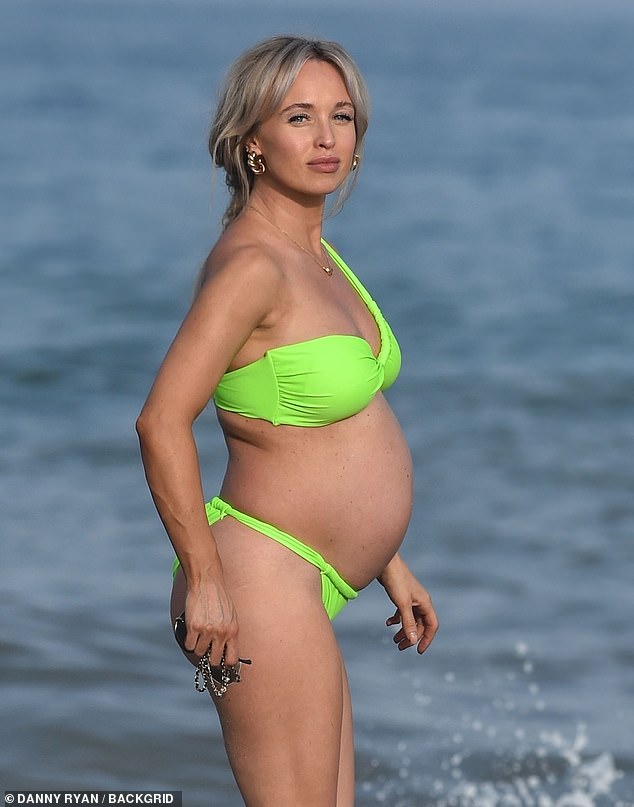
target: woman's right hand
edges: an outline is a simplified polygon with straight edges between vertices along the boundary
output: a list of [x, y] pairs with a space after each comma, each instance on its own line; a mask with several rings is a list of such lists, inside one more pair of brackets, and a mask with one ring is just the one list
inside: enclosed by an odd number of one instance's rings
[[239, 658], [237, 637], [238, 633], [237, 615], [233, 602], [222, 581], [211, 581], [187, 588], [185, 604], [185, 623], [187, 627], [187, 634], [185, 640], [185, 650], [201, 658], [211, 646], [210, 664], [218, 667], [224, 654], [224, 662], [228, 667], [238, 663]]

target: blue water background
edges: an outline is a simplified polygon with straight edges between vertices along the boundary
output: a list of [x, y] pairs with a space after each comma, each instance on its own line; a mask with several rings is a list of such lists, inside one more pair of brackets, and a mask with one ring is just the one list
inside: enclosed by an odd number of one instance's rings
[[[192, 687], [191, 672], [172, 644], [166, 610], [171, 552], [144, 485], [132, 423], [189, 299], [194, 273], [216, 235], [224, 201], [221, 178], [212, 183], [205, 142], [214, 94], [228, 63], [247, 45], [270, 33], [295, 32], [341, 40], [361, 64], [373, 97], [373, 117], [358, 189], [342, 213], [325, 230], [376, 296], [401, 340], [405, 366], [389, 397], [409, 440], [416, 465], [416, 508], [403, 553], [433, 594], [442, 631], [423, 659], [395, 652], [383, 622], [391, 609], [375, 584], [336, 621], [352, 682], [358, 750], [358, 804], [396, 807], [530, 805], [545, 807], [634, 804], [634, 110], [634, 6], [628, 3], [429, 2], [257, 3], [4, 0], [0, 14], [0, 526], [2, 542], [2, 745], [0, 781], [6, 789], [181, 788], [187, 805], [238, 806], [213, 709]], [[207, 491], [216, 492], [226, 457], [211, 411], [197, 427]]]

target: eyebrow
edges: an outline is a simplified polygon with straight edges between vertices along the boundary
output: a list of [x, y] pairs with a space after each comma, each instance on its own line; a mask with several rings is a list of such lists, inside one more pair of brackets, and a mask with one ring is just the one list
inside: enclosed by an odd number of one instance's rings
[[[281, 110], [282, 114], [296, 108], [305, 109], [313, 109], [315, 105], [311, 103], [305, 102], [297, 102], [290, 105]], [[334, 108], [339, 109], [345, 107], [350, 107], [354, 108], [353, 102], [349, 101], [343, 101], [343, 100], [336, 103]]]

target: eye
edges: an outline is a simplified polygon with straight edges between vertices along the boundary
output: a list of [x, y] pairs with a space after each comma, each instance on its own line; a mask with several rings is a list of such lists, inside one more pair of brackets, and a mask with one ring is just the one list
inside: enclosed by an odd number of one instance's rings
[[343, 112], [342, 112], [335, 114], [335, 119], [338, 120], [348, 122], [352, 122], [354, 119], [352, 114]]
[[307, 113], [296, 113], [289, 118], [289, 123], [302, 123], [309, 119]]

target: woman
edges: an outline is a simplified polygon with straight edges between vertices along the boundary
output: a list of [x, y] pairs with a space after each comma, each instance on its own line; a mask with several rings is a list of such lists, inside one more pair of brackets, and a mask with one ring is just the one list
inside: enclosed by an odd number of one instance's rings
[[[233, 66], [209, 136], [212, 159], [225, 170], [231, 197], [224, 230], [205, 263], [197, 295], [161, 367], [137, 423], [148, 484], [178, 558], [172, 598], [172, 618], [184, 612], [186, 653], [194, 664], [205, 658], [218, 681], [203, 677], [216, 704], [232, 769], [246, 805], [345, 807], [354, 803], [353, 734], [348, 682], [330, 619], [376, 577], [397, 609], [386, 624], [401, 624], [394, 638], [400, 650], [413, 645], [422, 653], [431, 641], [438, 626], [430, 598], [397, 553], [409, 521], [412, 502], [412, 464], [403, 434], [381, 391], [397, 376], [401, 358], [395, 337], [373, 301], [321, 233], [325, 196], [342, 187], [358, 165], [368, 118], [368, 104], [362, 78], [348, 54], [337, 44], [276, 36], [247, 51]], [[192, 424], [213, 396], [228, 449], [228, 464], [220, 495], [205, 506]], [[226, 686], [243, 655], [252, 659], [239, 684]]]

